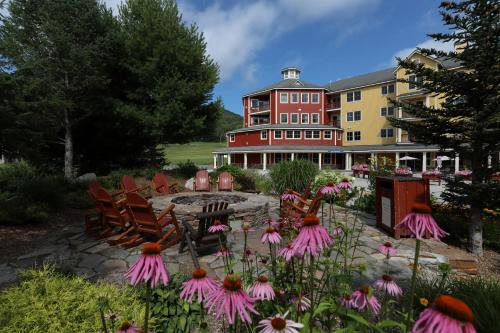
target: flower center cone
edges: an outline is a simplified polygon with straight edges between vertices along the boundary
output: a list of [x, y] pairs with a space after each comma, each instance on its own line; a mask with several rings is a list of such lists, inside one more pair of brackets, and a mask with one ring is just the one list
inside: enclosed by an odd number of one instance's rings
[[435, 303], [435, 307], [441, 312], [453, 318], [462, 322], [474, 322], [474, 316], [471, 309], [462, 301], [454, 297], [447, 295], [441, 295], [437, 297]]
[[272, 319], [271, 322], [272, 327], [277, 330], [283, 330], [285, 327], [286, 329], [286, 323], [285, 319], [278, 317], [276, 317]]

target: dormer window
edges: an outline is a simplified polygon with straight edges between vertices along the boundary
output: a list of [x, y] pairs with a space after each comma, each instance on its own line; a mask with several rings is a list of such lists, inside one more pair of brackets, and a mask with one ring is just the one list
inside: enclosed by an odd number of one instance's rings
[[299, 79], [301, 70], [299, 68], [295, 67], [288, 67], [283, 69], [282, 69], [281, 73], [284, 80], [289, 79]]

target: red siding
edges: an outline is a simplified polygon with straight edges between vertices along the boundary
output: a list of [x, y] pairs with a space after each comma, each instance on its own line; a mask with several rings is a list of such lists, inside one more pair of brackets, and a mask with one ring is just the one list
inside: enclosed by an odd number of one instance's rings
[[229, 142], [229, 147], [240, 147], [251, 146], [268, 145], [269, 143], [269, 139], [263, 140], [261, 140], [260, 135], [260, 130], [257, 130], [257, 131], [238, 133], [235, 134], [235, 142]]
[[[301, 120], [300, 118], [303, 113], [309, 113], [309, 125], [311, 122], [311, 114], [318, 113], [320, 119], [318, 124], [324, 124], [322, 117], [323, 109], [321, 101], [322, 101], [322, 95], [324, 100], [324, 91], [318, 90], [278, 90], [276, 96], [278, 99], [278, 118], [272, 123], [280, 123], [280, 118], [282, 113], [288, 113], [289, 115], [289, 125], [291, 120], [290, 115], [292, 113], [297, 113], [299, 118], [299, 124]], [[319, 93], [319, 103], [315, 104], [311, 103], [311, 93]], [[288, 93], [288, 103], [280, 103], [280, 93]], [[301, 93], [309, 93], [309, 103], [302, 103], [301, 97]], [[299, 103], [291, 103], [291, 93], [297, 93]]]
[[[338, 140], [339, 136], [341, 139], [341, 132], [339, 131], [332, 130], [332, 139], [324, 139], [324, 131], [321, 129], [321, 139], [305, 139], [305, 130], [301, 129], [301, 139], [286, 139], [285, 130], [282, 130], [282, 139], [274, 139], [274, 130], [267, 130], [268, 136], [266, 140], [261, 140], [260, 134], [260, 130], [248, 132], [238, 133], [235, 134], [235, 142], [228, 142], [229, 147], [237, 147], [254, 146], [269, 145], [269, 136], [271, 139], [271, 145], [316, 145], [337, 146], [341, 145], [341, 140]], [[334, 135], [337, 135], [337, 140], [335, 143]]]
[[244, 127], [248, 127], [249, 109], [248, 107], [249, 103], [249, 97], [245, 97], [243, 100], [244, 114]]

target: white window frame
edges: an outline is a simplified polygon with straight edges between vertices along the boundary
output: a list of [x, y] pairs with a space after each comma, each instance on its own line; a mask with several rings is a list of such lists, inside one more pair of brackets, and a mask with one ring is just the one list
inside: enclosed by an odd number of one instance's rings
[[[381, 107], [380, 110], [380, 116], [383, 117], [393, 117], [394, 115], [394, 106], [384, 106], [386, 107]], [[389, 109], [392, 108], [392, 114], [389, 114]], [[385, 116], [383, 113], [383, 109], [385, 109]]]
[[[290, 116], [290, 124], [299, 124], [300, 120], [299, 118], [299, 114], [297, 113], [291, 113]], [[294, 115], [295, 115], [297, 120], [295, 123], [293, 120]]]
[[235, 134], [229, 134], [229, 142], [235, 142]]
[[268, 139], [267, 134], [267, 130], [262, 130], [264, 131], [260, 131], [260, 139], [262, 140], [266, 140]]
[[[353, 131], [353, 141], [361, 141], [361, 131]], [[359, 133], [359, 139], [356, 139], [356, 133]]]
[[337, 142], [338, 141], [342, 140], [342, 132], [340, 131], [336, 131], [337, 138]]
[[[297, 93], [290, 93], [290, 103], [293, 104], [298, 104], [299, 102], [299, 94]], [[293, 95], [294, 96], [296, 97], [296, 101], [294, 103], [293, 99]]]
[[[289, 100], [288, 95], [289, 94], [285, 92], [281, 92], [280, 95], [280, 104], [288, 104]], [[286, 97], [286, 101], [283, 101], [283, 97]]]
[[[307, 113], [302, 113], [301, 116], [301, 124], [309, 124], [309, 114]], [[303, 120], [306, 119], [306, 121]]]
[[[348, 142], [355, 141], [353, 140], [354, 138], [354, 133], [353, 131], [350, 131], [346, 132], [346, 141], [350, 141]], [[351, 134], [351, 139], [349, 139], [349, 134]]]
[[[274, 130], [274, 139], [281, 139], [283, 138], [282, 131], [283, 130]], [[275, 134], [279, 133], [279, 137]]]
[[[302, 135], [300, 130], [285, 130], [285, 138], [288, 140], [297, 140], [301, 139]], [[292, 133], [292, 137], [290, 139], [287, 134], [289, 133], [290, 132]], [[299, 137], [295, 137], [295, 135], [298, 131], [299, 135]]]
[[[312, 139], [313, 137], [312, 132], [314, 131], [310, 130], [305, 130], [304, 133], [304, 138], [307, 139]], [[311, 135], [308, 135], [309, 134]]]
[[[259, 106], [259, 99], [252, 98], [251, 100], [250, 98], [250, 108], [258, 108]], [[255, 106], [253, 106], [253, 101], [257, 101], [257, 105]]]
[[[318, 93], [311, 93], [311, 103], [314, 104], [320, 104], [320, 94]], [[317, 100], [315, 103], [313, 97], [313, 96], [317, 96]]]
[[[300, 100], [301, 104], [309, 104], [309, 93], [301, 93], [300, 96], [301, 94]], [[306, 96], [307, 96], [307, 98], [305, 102], [304, 103], [303, 97]]]
[[[310, 123], [313, 124], [320, 124], [320, 113], [313, 113], [311, 114]], [[317, 122], [314, 121], [314, 116], [317, 116]]]
[[[362, 120], [361, 110], [356, 110], [354, 111], [350, 111], [346, 113], [346, 121], [349, 122], [357, 122]], [[356, 120], [355, 117], [356, 113], [359, 113], [360, 117], [360, 119]], [[349, 120], [349, 114], [353, 115], [352, 116], [352, 120]]]
[[[281, 113], [280, 116], [280, 123], [283, 124], [288, 124], [288, 113]], [[287, 121], [283, 121], [283, 116], [285, 116], [286, 120]]]
[[[351, 91], [346, 93], [346, 102], [349, 103], [360, 101], [361, 101], [362, 97], [362, 93], [361, 90], [357, 90], [355, 91]], [[359, 92], [360, 98], [358, 99], [355, 98], [356, 94], [356, 92]], [[348, 99], [349, 94], [352, 94], [352, 101], [349, 101], [349, 97]]]
[[[395, 86], [392, 82], [392, 84], [389, 84], [381, 86], [381, 95], [383, 96], [391, 94], [394, 94], [395, 92]], [[391, 86], [393, 87], [392, 92], [388, 91], [390, 90], [389, 87]], [[384, 87], [386, 89], [386, 93], [383, 92]]]
[[[413, 90], [417, 89], [417, 85], [416, 84], [418, 80], [417, 77], [418, 76], [414, 74], [410, 74], [409, 76], [408, 74], [408, 90]], [[414, 77], [414, 79], [412, 82], [411, 77]], [[412, 86], [413, 84], [413, 88]]]
[[315, 130], [311, 131], [313, 132], [312, 134], [313, 136], [313, 140], [321, 140], [321, 131], [319, 130]]
[[[394, 136], [394, 129], [392, 128], [382, 128], [380, 133], [381, 137], [382, 138], [386, 139], [387, 138], [393, 138]], [[387, 135], [389, 134], [389, 130], [393, 131], [391, 136]], [[385, 133], [385, 137], [383, 134], [381, 133]]]
[[[332, 131], [330, 130], [327, 130], [323, 131], [323, 138], [326, 140], [331, 140], [332, 138]], [[327, 135], [328, 133], [328, 137]]]

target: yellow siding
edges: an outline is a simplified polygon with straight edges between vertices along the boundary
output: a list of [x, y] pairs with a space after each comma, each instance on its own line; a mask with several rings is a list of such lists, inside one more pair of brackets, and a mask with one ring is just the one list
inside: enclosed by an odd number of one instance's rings
[[[417, 60], [421, 63], [428, 67], [435, 68], [437, 71], [438, 67], [438, 62], [427, 57], [423, 56], [419, 54], [412, 54], [409, 59], [413, 60]], [[409, 89], [409, 84], [402, 82], [397, 82], [396, 91], [397, 95], [399, 95], [411, 92], [416, 92], [416, 89]], [[406, 73], [406, 69], [402, 68], [398, 68], [396, 72], [396, 77], [399, 81], [399, 79], [408, 79], [408, 75]]]
[[[343, 145], [347, 146], [362, 145], [394, 144], [396, 141], [396, 130], [394, 127], [394, 136], [391, 138], [381, 138], [380, 131], [383, 128], [392, 128], [387, 118], [380, 115], [380, 108], [390, 105], [388, 97], [395, 98], [395, 94], [385, 95], [381, 95], [381, 85], [388, 85], [386, 83], [363, 88], [350, 90], [351, 91], [361, 90], [361, 101], [347, 102], [347, 92], [341, 93], [341, 106], [342, 126], [344, 130]], [[361, 110], [361, 121], [347, 121], [347, 112]], [[347, 141], [347, 131], [361, 131], [361, 141]], [[397, 115], [397, 109], [394, 114]]]

